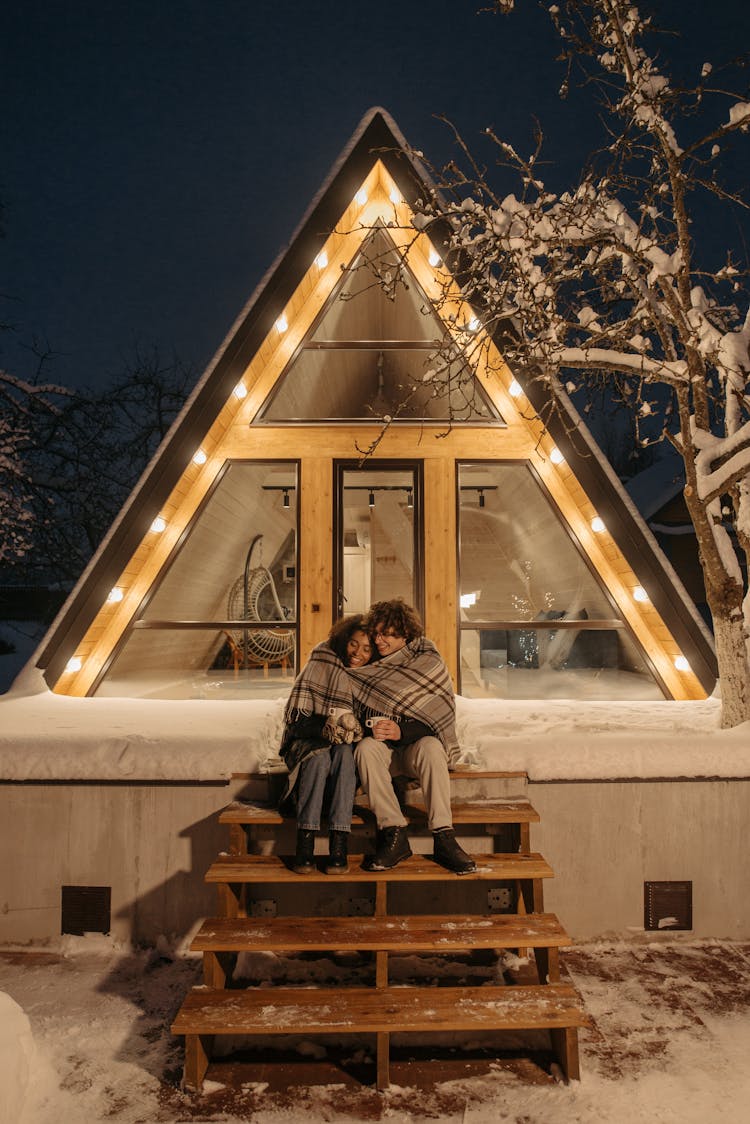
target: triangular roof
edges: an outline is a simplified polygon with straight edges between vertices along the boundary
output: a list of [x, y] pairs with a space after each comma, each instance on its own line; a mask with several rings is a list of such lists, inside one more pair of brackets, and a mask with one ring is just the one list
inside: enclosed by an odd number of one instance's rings
[[[370, 177], [382, 175], [395, 185], [406, 207], [435, 190], [433, 183], [389, 114], [376, 107], [366, 114], [303, 218], [288, 245], [262, 279], [195, 388], [185, 406], [50, 629], [35, 658], [51, 686], [56, 683], [126, 566], [139, 550], [155, 518], [191, 467], [192, 458], [230, 399], [233, 391], [266, 345], [275, 326], [344, 215], [352, 214], [353, 199]], [[711, 639], [686, 592], [571, 402], [563, 395], [560, 413], [551, 417], [546, 431], [538, 419], [547, 416], [547, 389], [538, 381], [524, 382], [522, 371], [513, 373], [537, 414], [535, 424], [547, 450], [556, 445], [590, 505], [604, 519], [618, 555], [648, 590], [651, 604], [688, 660], [694, 674], [707, 692], [714, 687], [716, 668]], [[506, 386], [493, 398], [500, 413], [515, 409]], [[431, 226], [430, 239], [439, 246], [439, 231]]]

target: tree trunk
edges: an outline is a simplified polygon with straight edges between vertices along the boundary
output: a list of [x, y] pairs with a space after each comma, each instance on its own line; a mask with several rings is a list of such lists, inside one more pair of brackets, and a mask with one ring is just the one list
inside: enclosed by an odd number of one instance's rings
[[748, 662], [741, 605], [734, 605], [734, 599], [726, 596], [715, 598], [707, 591], [713, 617], [714, 635], [721, 689], [722, 707], [721, 722], [722, 728], [730, 728], [750, 720], [750, 667]]

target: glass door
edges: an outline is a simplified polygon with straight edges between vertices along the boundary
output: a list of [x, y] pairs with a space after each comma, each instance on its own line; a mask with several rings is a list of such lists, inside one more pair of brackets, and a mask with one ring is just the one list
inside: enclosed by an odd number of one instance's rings
[[422, 611], [421, 516], [421, 463], [370, 462], [362, 468], [350, 463], [337, 463], [336, 468], [337, 504], [335, 526], [335, 579], [337, 616], [364, 613], [374, 601], [400, 597]]

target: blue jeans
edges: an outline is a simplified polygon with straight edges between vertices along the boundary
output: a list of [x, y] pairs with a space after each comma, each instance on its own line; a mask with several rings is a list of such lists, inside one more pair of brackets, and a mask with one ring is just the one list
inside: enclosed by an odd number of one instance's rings
[[302, 762], [297, 787], [297, 827], [306, 830], [319, 830], [324, 800], [328, 801], [329, 830], [349, 832], [351, 828], [351, 820], [356, 784], [356, 775], [352, 745], [343, 743], [319, 750]]

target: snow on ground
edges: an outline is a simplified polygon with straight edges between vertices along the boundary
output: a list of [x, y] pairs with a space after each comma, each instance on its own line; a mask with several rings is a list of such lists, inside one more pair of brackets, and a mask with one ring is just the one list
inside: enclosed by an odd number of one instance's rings
[[[24, 1101], [24, 1109], [0, 1117], [5, 1124], [95, 1124], [113, 1119], [123, 1124], [202, 1122], [292, 1124], [302, 1120], [346, 1122], [387, 1119], [395, 1124], [432, 1119], [458, 1124], [638, 1124], [702, 1124], [745, 1120], [750, 1092], [750, 1016], [750, 945], [718, 941], [601, 942], [577, 945], [564, 955], [564, 965], [593, 1018], [593, 1027], [581, 1033], [581, 1082], [566, 1087], [553, 1083], [541, 1070], [534, 1078], [515, 1065], [493, 1060], [470, 1069], [459, 1063], [430, 1087], [403, 1066], [410, 1078], [381, 1095], [334, 1067], [323, 1085], [308, 1066], [305, 1085], [272, 1078], [273, 1061], [260, 1072], [226, 1065], [212, 1068], [204, 1093], [197, 1097], [180, 1091], [181, 1043], [168, 1033], [169, 1023], [189, 986], [198, 979], [198, 960], [192, 956], [118, 948], [103, 936], [64, 939], [58, 952], [0, 954], [0, 985], [0, 1024], [18, 1037], [19, 1069], [3, 1065], [3, 1109], [14, 1095]], [[316, 966], [309, 963], [310, 982], [338, 970], [329, 959]], [[308, 1060], [320, 1052], [313, 1043], [301, 1043], [297, 1056]], [[23, 1064], [29, 1067], [29, 1081], [24, 1087]]]

